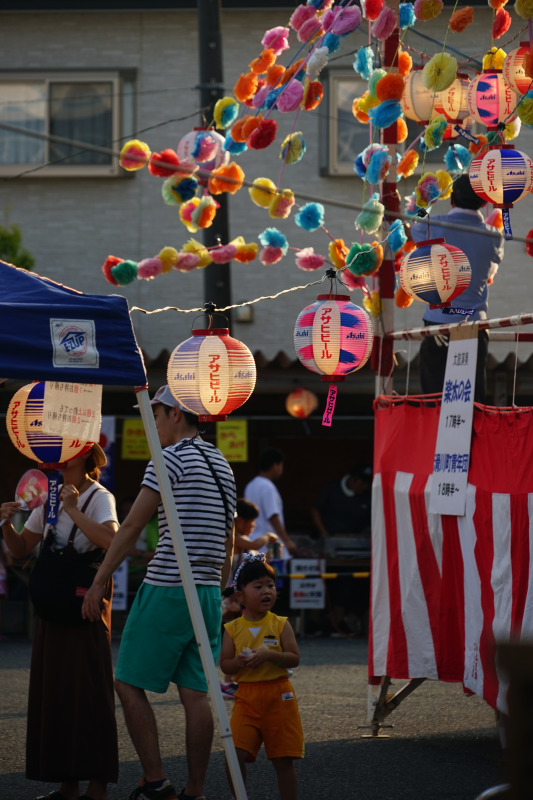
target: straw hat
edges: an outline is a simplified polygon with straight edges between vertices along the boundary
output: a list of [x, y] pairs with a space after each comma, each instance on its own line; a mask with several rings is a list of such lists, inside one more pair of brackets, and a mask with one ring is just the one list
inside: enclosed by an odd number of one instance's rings
[[104, 451], [99, 443], [93, 443], [92, 447], [90, 452], [93, 458], [96, 467], [101, 468], [105, 467], [107, 463], [107, 458]]

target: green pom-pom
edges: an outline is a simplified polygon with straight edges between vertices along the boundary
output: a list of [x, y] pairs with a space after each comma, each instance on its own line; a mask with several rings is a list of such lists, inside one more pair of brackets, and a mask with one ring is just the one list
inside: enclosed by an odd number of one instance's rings
[[360, 276], [372, 270], [377, 265], [378, 255], [376, 249], [367, 243], [361, 245], [357, 243], [353, 243], [351, 248], [346, 258], [346, 262], [349, 272], [356, 276]]
[[501, 144], [501, 138], [498, 132], [496, 131], [491, 131], [487, 133], [487, 138], [488, 144]]
[[368, 89], [371, 96], [375, 98], [376, 96], [376, 85], [379, 80], [387, 74], [386, 70], [380, 68], [373, 71], [370, 77], [368, 84]]
[[134, 281], [137, 277], [138, 268], [136, 262], [129, 260], [125, 260], [111, 268], [111, 274], [117, 283], [122, 286], [127, 285]]

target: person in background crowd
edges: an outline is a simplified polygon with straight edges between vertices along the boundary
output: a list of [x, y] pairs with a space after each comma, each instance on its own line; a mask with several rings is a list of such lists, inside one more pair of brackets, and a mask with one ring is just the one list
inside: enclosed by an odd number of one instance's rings
[[[486, 224], [480, 210], [487, 204], [473, 191], [468, 175], [462, 175], [454, 183], [450, 200], [452, 208], [447, 215], [432, 216], [428, 232], [428, 223], [424, 221], [411, 227], [411, 236], [415, 242], [431, 239], [444, 238], [448, 244], [455, 246], [464, 252], [470, 263], [472, 274], [470, 283], [466, 290], [452, 302], [452, 308], [473, 309], [473, 313], [467, 318], [474, 320], [486, 319], [488, 308], [488, 285], [492, 281], [504, 254], [504, 237], [494, 228]], [[443, 392], [449, 336], [425, 337], [419, 350], [419, 374], [423, 394]], [[488, 352], [488, 331], [480, 331], [478, 335], [478, 349], [475, 388], [475, 402], [486, 403], [486, 364]], [[427, 306], [423, 319], [425, 325], [458, 323], [465, 320], [465, 316], [457, 314], [444, 314], [442, 309], [431, 309]], [[468, 227], [468, 231], [439, 227], [439, 221], [455, 223]], [[485, 235], [486, 230], [499, 235], [493, 237]]]
[[[311, 511], [316, 526], [324, 540], [329, 536], [371, 536], [371, 489], [373, 473], [371, 465], [356, 465], [342, 479], [329, 482], [318, 496]], [[350, 632], [342, 626], [348, 610], [356, 611], [358, 617], [362, 616], [368, 606], [366, 587], [361, 581], [348, 578], [339, 578], [328, 582], [327, 587], [332, 605], [332, 618], [334, 629], [331, 633], [331, 637], [340, 637]], [[315, 629], [311, 635], [323, 635], [315, 618]]]
[[1, 528], [0, 531], [0, 642], [7, 642], [7, 637], [2, 632], [1, 624], [2, 620], [2, 604], [4, 599], [7, 599], [8, 594], [7, 577], [7, 567], [12, 565], [13, 560], [5, 542], [1, 535]]
[[[156, 510], [159, 515], [159, 542], [145, 579], [135, 599], [123, 634], [115, 679], [115, 687], [122, 703], [128, 729], [144, 770], [144, 778], [130, 796], [130, 800], [176, 800], [178, 796], [163, 768], [155, 716], [145, 692], [167, 693], [170, 682], [176, 684], [185, 711], [188, 778], [185, 788], [179, 794], [179, 800], [205, 800], [202, 791], [209, 760], [213, 735], [213, 720], [207, 694], [208, 689], [154, 467], [151, 460], [147, 467], [140, 492], [120, 529], [84, 601], [83, 612], [90, 619], [98, 619], [104, 582], [123, 561]], [[221, 575], [229, 576], [233, 541], [233, 522], [236, 503], [236, 489], [232, 470], [220, 451], [198, 437], [198, 416], [185, 409], [174, 397], [168, 386], [163, 386], [156, 393], [151, 403], [179, 517], [214, 659], [218, 657], [221, 641]]]
[[[95, 800], [107, 800], [107, 782], [118, 783], [118, 747], [111, 653], [111, 613], [112, 581], [108, 575], [101, 594], [102, 612], [93, 624], [70, 625], [45, 621], [36, 615], [31, 664], [27, 724], [26, 774], [28, 779], [61, 784], [58, 790], [46, 795], [47, 800], [74, 800], [80, 796], [79, 781], [90, 780], [85, 797]], [[52, 528], [45, 525], [45, 507], [33, 510], [20, 534], [12, 527], [11, 520], [21, 505], [16, 502], [3, 503], [0, 509], [0, 518], [7, 521], [1, 529], [12, 556], [18, 559], [26, 558], [45, 537], [42, 547], [66, 548], [74, 528], [73, 547], [77, 553], [109, 548], [118, 525], [114, 496], [98, 483], [99, 470], [108, 460], [98, 444], [94, 444], [88, 453], [70, 461], [62, 469], [63, 479], [57, 523]]]
[[[283, 473], [284, 465], [284, 454], [276, 448], [268, 448], [261, 453], [259, 461], [259, 473], [245, 488], [244, 494], [246, 499], [257, 506], [259, 513], [254, 530], [250, 538], [256, 539], [272, 531], [277, 534], [283, 545], [282, 558], [287, 559], [296, 554], [297, 546], [290, 538], [285, 528], [282, 498], [274, 482], [280, 479]], [[260, 549], [260, 552], [266, 552], [267, 548], [264, 544]]]

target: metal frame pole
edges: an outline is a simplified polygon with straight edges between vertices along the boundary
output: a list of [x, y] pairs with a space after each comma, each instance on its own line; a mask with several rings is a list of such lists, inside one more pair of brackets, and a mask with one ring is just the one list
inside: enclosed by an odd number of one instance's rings
[[137, 393], [139, 407], [155, 470], [162, 500], [184, 589], [194, 631], [209, 689], [209, 694], [215, 714], [219, 734], [222, 740], [237, 800], [248, 800], [232, 737], [229, 721], [220, 687], [219, 681], [193, 576], [180, 522], [174, 502], [170, 481], [157, 431], [147, 388], [142, 388]]

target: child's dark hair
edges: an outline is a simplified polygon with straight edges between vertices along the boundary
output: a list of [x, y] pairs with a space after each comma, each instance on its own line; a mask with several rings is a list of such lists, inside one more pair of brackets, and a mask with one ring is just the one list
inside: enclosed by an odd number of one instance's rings
[[275, 580], [276, 574], [273, 568], [264, 561], [256, 560], [252, 560], [245, 563], [238, 571], [236, 585], [230, 586], [221, 593], [225, 598], [230, 596], [236, 591], [241, 591], [247, 585], [255, 580], [266, 577], [269, 577]]
[[253, 503], [243, 498], [237, 500], [236, 508], [236, 512], [237, 516], [245, 520], [255, 520], [259, 515], [259, 510], [257, 506]]

